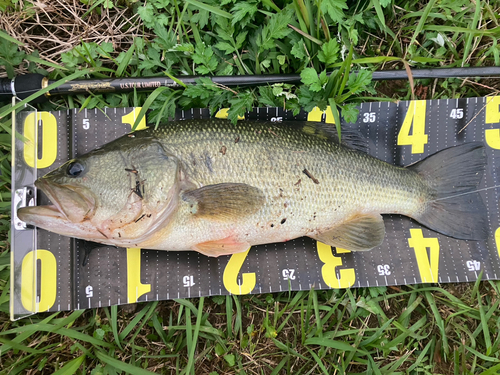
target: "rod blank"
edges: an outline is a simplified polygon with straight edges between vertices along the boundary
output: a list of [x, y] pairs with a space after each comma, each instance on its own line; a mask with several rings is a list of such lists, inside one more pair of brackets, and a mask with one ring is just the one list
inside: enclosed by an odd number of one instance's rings
[[[69, 81], [50, 91], [46, 96], [59, 95], [66, 95], [84, 93], [123, 93], [135, 90], [142, 91], [150, 91], [158, 87], [167, 87], [178, 88], [182, 86], [172, 79], [164, 77], [140, 77], [134, 78], [89, 79]], [[29, 74], [9, 79], [0, 79], [0, 101], [9, 100], [14, 95], [24, 99], [41, 89], [55, 82], [51, 81], [39, 74]], [[459, 78], [474, 77], [500, 77], [500, 67], [467, 67], [465, 68], [449, 68], [415, 69], [411, 70], [413, 79]], [[239, 86], [254, 86], [279, 83], [300, 83], [300, 74], [286, 74], [284, 75], [252, 75], [230, 76], [218, 76], [210, 77], [214, 83], [230, 87]], [[408, 76], [406, 70], [390, 70], [386, 71], [373, 71], [373, 80], [377, 81], [386, 80], [407, 80]], [[186, 85], [195, 84], [195, 80], [202, 76], [180, 76], [176, 78]], [[41, 96], [36, 102], [43, 101], [46, 97]], [[350, 72], [355, 75], [358, 72]]]

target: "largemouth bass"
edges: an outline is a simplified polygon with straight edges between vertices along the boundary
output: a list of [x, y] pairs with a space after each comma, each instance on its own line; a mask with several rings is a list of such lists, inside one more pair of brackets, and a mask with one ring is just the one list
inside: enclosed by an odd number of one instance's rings
[[246, 251], [252, 245], [286, 241], [305, 235], [329, 245], [355, 251], [370, 250], [384, 241], [385, 231], [382, 214], [400, 214], [408, 216], [433, 230], [455, 238], [467, 240], [483, 240], [488, 237], [486, 209], [477, 191], [486, 163], [483, 143], [467, 143], [441, 151], [407, 168], [393, 166], [356, 149], [339, 144], [336, 133], [331, 125], [308, 123], [284, 123], [279, 126], [270, 123], [242, 121], [233, 126], [229, 121], [214, 119], [171, 122], [155, 130], [151, 128], [132, 133], [66, 163], [57, 169], [38, 179], [35, 185], [46, 193], [54, 205], [21, 208], [18, 212], [19, 219], [41, 228], [64, 235], [111, 245], [164, 250], [194, 250], [209, 256], [218, 256]]

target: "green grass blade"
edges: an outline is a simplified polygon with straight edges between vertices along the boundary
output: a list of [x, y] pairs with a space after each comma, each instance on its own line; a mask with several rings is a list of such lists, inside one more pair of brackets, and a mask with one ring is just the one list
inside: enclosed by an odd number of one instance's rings
[[164, 74], [175, 82], [179, 85], [185, 88], [187, 88], [187, 85], [179, 79], [178, 78], [171, 75], [167, 72], [164, 72]]
[[417, 334], [419, 330], [426, 325], [427, 321], [427, 317], [424, 316], [418, 320], [415, 324], [408, 328], [402, 326], [402, 325], [395, 321], [393, 323], [402, 333], [385, 345], [389, 348], [394, 348], [403, 343], [409, 337], [414, 338], [412, 339], [420, 340], [425, 338], [425, 336]]
[[233, 299], [236, 309], [236, 311], [234, 329], [235, 334], [239, 333], [240, 340], [241, 340], [243, 336], [242, 325], [243, 327], [242, 317], [241, 304], [240, 306], [239, 296], [233, 295]]
[[341, 141], [341, 122], [340, 115], [337, 103], [336, 103], [334, 98], [329, 98], [328, 101], [335, 121], [335, 125], [337, 130], [339, 141]]
[[[372, 57], [353, 59], [351, 61], [352, 64], [382, 64], [388, 62], [399, 61], [403, 60], [402, 59], [398, 57], [386, 56], [379, 56], [375, 57]], [[342, 63], [336, 63], [331, 66], [333, 67], [337, 67], [341, 66]]]
[[383, 13], [383, 10], [379, 0], [372, 0], [371, 2], [373, 5], [376, 11], [377, 16], [379, 20], [382, 25], [385, 34], [387, 28], [386, 26], [385, 17]]
[[[340, 87], [338, 90], [334, 95], [338, 96], [342, 95], [345, 88], [347, 84], [350, 72], [351, 66], [351, 62], [353, 54], [353, 45], [351, 44], [346, 60], [344, 62], [343, 67], [341, 67], [340, 71], [342, 79]], [[342, 103], [337, 103], [340, 104], [344, 104]]]
[[136, 327], [139, 322], [147, 313], [150, 308], [150, 306], [149, 305], [145, 305], [143, 309], [136, 315], [123, 331], [119, 334], [119, 338], [120, 342]]
[[[152, 316], [153, 326], [159, 337], [161, 338], [165, 345], [168, 345], [168, 339], [166, 334], [158, 318], [158, 315], [156, 311]], [[172, 327], [168, 327], [169, 331], [171, 328]]]
[[198, 314], [198, 310], [193, 303], [186, 299], [175, 299], [176, 302], [187, 308], [191, 310], [192, 313], [196, 315]]
[[[413, 311], [419, 306], [423, 299], [423, 296], [420, 295], [404, 310], [400, 316], [397, 321], [404, 326], [408, 325], [410, 317]], [[413, 293], [412, 296], [416, 296], [416, 293]]]
[[143, 118], [146, 114], [149, 108], [155, 99], [163, 92], [170, 89], [167, 87], [158, 87], [150, 94], [148, 98], [145, 102], [136, 118], [131, 130], [131, 131], [135, 131], [137, 127]]
[[305, 30], [309, 30], [311, 25], [310, 24], [310, 18], [305, 5], [304, 0], [293, 0], [296, 10], [300, 15], [301, 16], [297, 18], [303, 21], [305, 26]]
[[445, 355], [448, 356], [449, 354], [449, 350], [448, 339], [445, 331], [444, 324], [443, 320], [436, 305], [434, 298], [432, 294], [426, 291], [424, 294], [431, 309], [433, 313], [437, 325], [441, 335], [441, 339], [443, 340], [443, 350]]
[[21, 108], [26, 104], [52, 90], [57, 87], [66, 82], [72, 80], [82, 77], [92, 72], [96, 72], [96, 69], [82, 69], [49, 85], [45, 88], [40, 90], [13, 106], [0, 113], [0, 119], [2, 119], [10, 114], [15, 111]]
[[477, 375], [498, 375], [500, 371], [500, 364], [498, 364], [484, 371]]
[[191, 10], [188, 9], [187, 11], [189, 19], [190, 24], [195, 42], [196, 45], [199, 45], [203, 43], [203, 42], [200, 35], [198, 25], [194, 22], [192, 20], [193, 15], [191, 11]]
[[[474, 38], [472, 33], [469, 33], [466, 38], [465, 48], [464, 49], [462, 61], [462, 66], [465, 66], [466, 63], [470, 58], [469, 54], [471, 49], [472, 43]], [[470, 29], [477, 29], [477, 25], [479, 21], [479, 18], [481, 14], [482, 7], [482, 3], [483, 2], [479, 1], [474, 2], [476, 3], [475, 11], [473, 20], [471, 22]]]
[[4, 39], [8, 41], [16, 44], [20, 46], [24, 46], [24, 43], [23, 43], [12, 37], [8, 34], [2, 30], [0, 30], [0, 38]]
[[91, 7], [86, 11], [82, 17], [83, 18], [87, 17], [94, 9], [106, 1], [107, 0], [98, 0], [94, 3], [93, 3]]
[[278, 348], [284, 352], [291, 354], [295, 357], [300, 358], [304, 360], [305, 360], [309, 359], [305, 357], [295, 350], [294, 350], [285, 344], [274, 338], [271, 338], [274, 343]]
[[317, 291], [313, 290], [311, 293], [313, 298], [313, 306], [314, 312], [316, 319], [315, 318], [316, 324], [316, 329], [315, 336], [322, 337], [323, 331], [322, 332], [321, 320], [319, 310]]
[[361, 342], [360, 344], [361, 348], [369, 345], [380, 338], [382, 336], [383, 332], [387, 330], [387, 329], [393, 321], [394, 319], [395, 318], [391, 318], [391, 319], [387, 321], [375, 331], [372, 335]]
[[157, 301], [153, 301], [155, 302], [148, 303], [147, 306], [149, 310], [147, 312], [143, 320], [136, 331], [132, 336], [130, 340], [129, 341], [128, 345], [133, 345], [133, 341], [134, 342], [136, 337], [140, 334], [144, 326], [149, 320], [151, 316], [155, 311], [156, 307], [157, 307], [159, 302]]
[[307, 349], [309, 353], [312, 357], [318, 366], [321, 370], [324, 375], [329, 375], [329, 372], [323, 363], [323, 362], [319, 356], [312, 350], [308, 348]]
[[229, 19], [233, 19], [231, 14], [227, 12], [222, 10], [222, 9], [211, 6], [196, 0], [186, 0], [186, 3], [191, 4], [196, 7], [207, 11], [218, 15]]
[[492, 29], [487, 29], [481, 30], [462, 27], [451, 26], [437, 25], [427, 25], [422, 28], [422, 30], [448, 32], [454, 32], [470, 34], [477, 35], [485, 35], [496, 36], [496, 37], [500, 36], [500, 26]]
[[273, 370], [270, 375], [276, 375], [280, 374], [280, 372], [283, 367], [290, 358], [289, 356], [285, 356], [280, 362]]
[[[211, 327], [204, 326], [200, 326], [200, 332], [201, 332], [214, 336], [222, 337], [224, 335], [223, 334], [219, 329]], [[168, 326], [168, 332], [183, 331], [184, 331], [188, 328], [184, 325], [171, 325], [173, 326]]]
[[68, 69], [61, 65], [56, 64], [48, 61], [46, 61], [36, 56], [30, 55], [26, 55], [25, 59], [39, 64], [54, 68], [55, 69], [64, 70], [64, 71], [68, 70]]
[[230, 295], [226, 296], [226, 305], [225, 303], [226, 309], [226, 316], [227, 336], [228, 338], [232, 338], [233, 336], [232, 318], [233, 310], [233, 306], [232, 308], [233, 301]]
[[343, 342], [325, 338], [318, 338], [314, 337], [312, 338], [306, 339], [305, 344], [306, 345], [315, 345], [327, 347], [334, 349], [336, 349], [342, 351], [354, 351], [357, 349], [350, 345]]
[[40, 354], [44, 353], [44, 351], [31, 348], [21, 344], [5, 338], [1, 337], [0, 338], [0, 343], [1, 343], [6, 346], [4, 346], [0, 347], [0, 356], [8, 351], [12, 349], [26, 352], [31, 353]]
[[498, 363], [500, 362], [500, 359], [493, 357], [484, 354], [479, 352], [471, 347], [466, 345], [464, 345], [464, 348], [469, 351], [476, 356], [480, 358], [485, 361], [489, 362]]
[[[188, 357], [193, 350], [193, 353], [196, 347], [196, 343], [193, 342], [193, 332], [191, 318], [191, 310], [189, 309], [185, 309], [186, 331], [185, 330], [186, 340], [186, 345], [188, 353]], [[192, 374], [194, 369], [192, 367], [188, 366], [186, 366], [180, 375], [185, 374]], [[188, 365], [189, 365], [189, 361], [188, 360]]]
[[96, 355], [98, 359], [112, 367], [118, 370], [128, 373], [136, 375], [152, 375], [156, 373], [131, 365], [130, 364], [114, 358], [100, 351], [96, 351]]
[[123, 59], [119, 65], [116, 71], [116, 76], [118, 77], [122, 77], [124, 71], [126, 70], [135, 51], [135, 43], [131, 45], [131, 46], [125, 54]]
[[24, 326], [6, 331], [0, 333], [0, 335], [3, 335], [15, 333], [28, 333], [32, 334], [38, 332], [48, 332], [58, 334], [64, 336], [77, 340], [85, 341], [96, 346], [108, 347], [109, 348], [113, 347], [113, 345], [78, 331], [72, 329], [64, 328], [58, 328], [53, 325], [40, 323]]
[[[430, 0], [427, 4], [424, 11], [414, 32], [411, 40], [408, 46], [407, 51], [409, 50], [411, 46], [415, 43], [417, 37], [421, 32], [423, 30], [429, 14], [434, 6], [436, 0]], [[406, 53], [405, 56], [406, 58]]]
[[193, 373], [194, 375], [195, 354], [198, 342], [198, 339], [203, 313], [204, 297], [201, 297], [199, 302], [197, 319], [196, 322], [193, 333], [192, 341], [190, 347], [188, 344], [188, 363], [185, 370], [185, 373]]
[[437, 58], [425, 57], [417, 56], [413, 56], [411, 59], [412, 62], [423, 63], [437, 63], [442, 61], [442, 59]]
[[320, 46], [324, 43], [320, 41], [320, 40], [316, 38], [294, 26], [290, 24], [288, 26], [298, 33], [303, 36], [307, 39], [311, 41]]
[[428, 343], [411, 366], [407, 369], [408, 373], [411, 373], [416, 367], [421, 366], [422, 363], [424, 363], [426, 354], [427, 354], [433, 343], [433, 341], [429, 341]]
[[70, 375], [75, 374], [85, 360], [85, 355], [76, 358], [68, 362], [61, 368], [52, 374], [55, 375]]
[[484, 308], [481, 301], [481, 297], [478, 290], [477, 295], [478, 303], [478, 307], [480, 315], [480, 320], [484, 338], [486, 349], [486, 355], [490, 355], [491, 353], [492, 342], [491, 341], [490, 328], [489, 328], [485, 313]]
[[271, 0], [262, 0], [262, 3], [266, 5], [277, 12], [279, 12], [282, 10]]
[[[367, 373], [371, 373], [375, 375], [382, 375], [382, 373], [377, 365], [374, 361], [372, 357], [373, 356], [368, 356], [368, 358], [369, 364]], [[390, 373], [392, 372], [387, 372]]]
[[123, 350], [121, 343], [121, 342], [118, 331], [118, 324], [117, 319], [118, 311], [117, 313], [118, 307], [117, 305], [114, 305], [110, 307], [110, 321], [113, 334], [116, 343], [121, 350]]

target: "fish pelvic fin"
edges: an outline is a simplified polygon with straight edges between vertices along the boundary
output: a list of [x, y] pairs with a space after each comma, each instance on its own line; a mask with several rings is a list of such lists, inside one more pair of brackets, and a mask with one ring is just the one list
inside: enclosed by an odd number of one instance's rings
[[246, 251], [250, 248], [250, 244], [246, 242], [240, 242], [236, 240], [232, 237], [227, 237], [219, 240], [209, 241], [195, 245], [192, 249], [203, 254], [203, 255], [211, 257], [216, 257], [224, 255], [229, 255]]
[[351, 251], [364, 251], [369, 250], [382, 244], [385, 236], [385, 228], [382, 216], [378, 214], [359, 214], [330, 230], [311, 237], [318, 241], [333, 247], [339, 247]]
[[483, 201], [477, 190], [482, 178], [487, 162], [484, 144], [480, 142], [473, 142], [460, 145], [443, 150], [408, 168], [420, 175], [430, 188], [433, 196], [423, 204], [421, 211], [411, 216], [417, 221], [433, 230], [454, 238], [468, 240], [485, 240], [489, 236], [487, 211]]

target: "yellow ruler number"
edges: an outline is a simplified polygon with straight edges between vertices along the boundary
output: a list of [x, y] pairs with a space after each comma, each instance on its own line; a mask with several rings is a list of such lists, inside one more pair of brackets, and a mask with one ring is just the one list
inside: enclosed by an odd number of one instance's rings
[[500, 258], [500, 228], [497, 228], [495, 232], [495, 241], [499, 258]]
[[[21, 269], [21, 303], [26, 310], [33, 312], [45, 311], [51, 308], [54, 304], [56, 300], [57, 288], [57, 262], [55, 257], [49, 250], [37, 249], [35, 258], [35, 251], [28, 252], [23, 259]], [[38, 260], [40, 263], [40, 286], [37, 285], [37, 265]], [[37, 288], [41, 292], [37, 297]]]
[[[421, 229], [410, 229], [410, 237], [408, 240], [408, 245], [414, 249], [418, 267], [422, 282], [438, 282], [439, 260], [439, 255], [440, 247], [438, 239], [434, 237], [430, 238], [423, 237], [423, 233]], [[429, 248], [429, 256], [427, 251]]]
[[[215, 117], [221, 119], [226, 119], [228, 118], [228, 114], [229, 108], [222, 108], [216, 113]], [[243, 120], [246, 118], [243, 116], [238, 116], [238, 120]]]
[[241, 253], [233, 254], [224, 270], [223, 277], [223, 282], [224, 286], [229, 293], [237, 295], [243, 295], [248, 294], [255, 288], [256, 282], [256, 277], [255, 273], [243, 273], [241, 277], [242, 281], [240, 285], [237, 280], [243, 264], [251, 248], [246, 251]]
[[[488, 124], [496, 124], [500, 123], [500, 96], [486, 98], [487, 102], [486, 106], [485, 123]], [[494, 149], [500, 149], [500, 129], [485, 129], [485, 140], [488, 145], [489, 146]]]
[[428, 142], [428, 136], [425, 132], [426, 102], [427, 101], [411, 101], [406, 115], [397, 138], [397, 144], [401, 146], [404, 145], [408, 145], [412, 146], [411, 151], [412, 154], [419, 154], [424, 152], [424, 147]]
[[307, 121], [320, 122], [321, 122], [323, 114], [325, 114], [325, 123], [331, 124], [335, 124], [335, 122], [333, 114], [330, 106], [327, 106], [326, 111], [322, 111], [318, 108], [320, 107], [315, 107], [309, 112], [307, 117]]
[[141, 283], [141, 248], [127, 248], [127, 297], [128, 303], [132, 303], [137, 302], [139, 297], [151, 291], [151, 284], [145, 284]]
[[[24, 148], [23, 152], [25, 161], [28, 166], [35, 168], [35, 158], [37, 169], [47, 168], [53, 164], [57, 157], [57, 120], [54, 115], [48, 112], [38, 112], [35, 119], [35, 113], [31, 113], [25, 118], [23, 131], [24, 137], [28, 139], [24, 144]], [[39, 151], [38, 148], [38, 140], [41, 136], [42, 141], [41, 145], [42, 149], [42, 153], [41, 158], [38, 158]], [[39, 123], [41, 123], [41, 135], [38, 129]]]
[[[321, 270], [323, 280], [330, 288], [348, 288], [355, 284], [356, 276], [353, 268], [339, 269], [339, 277], [337, 277], [336, 268], [343, 265], [342, 258], [338, 256], [334, 256], [332, 250], [331, 246], [325, 244], [317, 241], [317, 249], [320, 260], [324, 263]], [[350, 253], [350, 251], [336, 247], [336, 254]]]
[[[137, 117], [141, 111], [142, 107], [135, 107], [131, 112], [126, 115], [122, 116], [122, 123], [125, 124], [129, 124], [132, 128], [135, 122]], [[146, 117], [144, 116], [139, 123], [136, 129], [134, 130], [139, 130], [147, 128], [146, 121]]]

